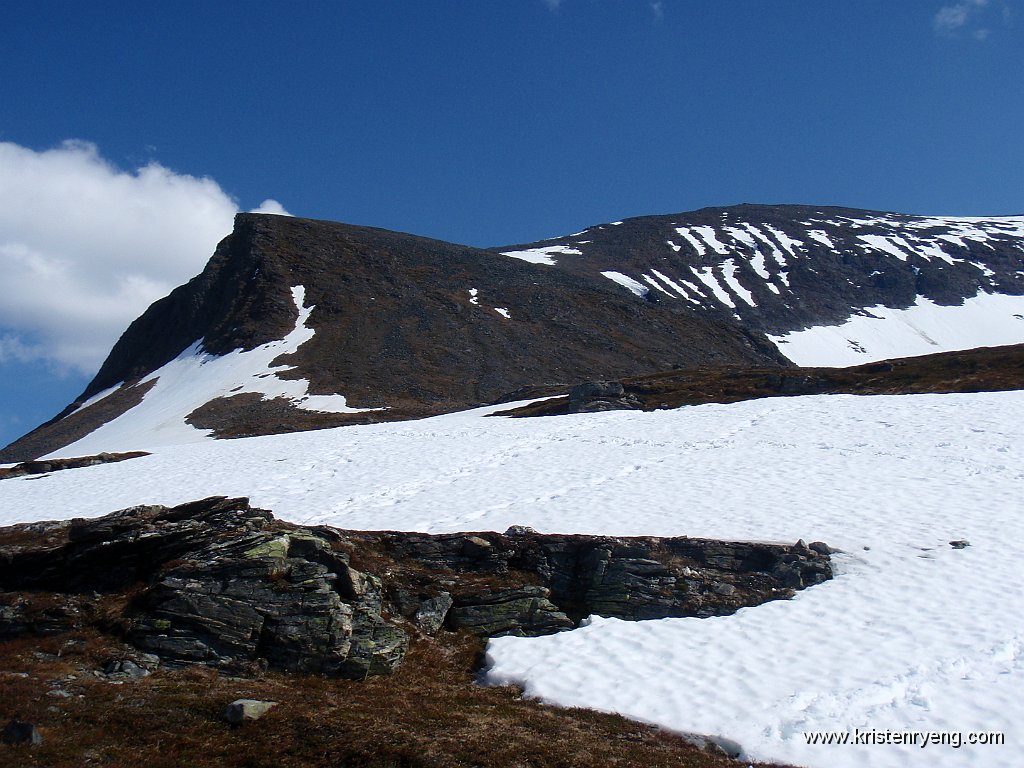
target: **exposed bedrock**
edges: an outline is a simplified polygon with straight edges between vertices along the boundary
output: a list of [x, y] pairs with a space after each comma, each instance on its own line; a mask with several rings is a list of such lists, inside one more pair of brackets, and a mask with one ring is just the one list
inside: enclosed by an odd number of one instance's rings
[[234, 671], [264, 668], [355, 678], [392, 672], [400, 663], [412, 637], [462, 629], [482, 636], [547, 634], [574, 627], [591, 613], [627, 619], [722, 615], [770, 600], [791, 597], [795, 590], [832, 578], [827, 545], [780, 545], [679, 538], [549, 535], [518, 527], [502, 534], [488, 532], [435, 535], [393, 532], [361, 532], [286, 524], [243, 500], [216, 497], [174, 507], [139, 506], [94, 519], [25, 524], [0, 530], [0, 639], [29, 634], [50, 634], [90, 624], [115, 632], [168, 665], [202, 664]]

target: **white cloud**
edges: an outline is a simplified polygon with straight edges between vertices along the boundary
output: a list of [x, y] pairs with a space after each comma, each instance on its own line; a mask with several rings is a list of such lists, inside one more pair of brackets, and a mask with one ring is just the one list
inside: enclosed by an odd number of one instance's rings
[[[990, 0], [961, 0], [963, 1], [941, 7], [933, 18], [933, 26], [936, 31], [943, 34], [954, 35], [966, 26], [977, 20], [978, 16], [989, 6]], [[977, 30], [972, 35], [979, 40], [986, 38], [989, 30]], [[978, 31], [984, 33], [979, 36]]]
[[41, 353], [39, 349], [28, 346], [22, 340], [16, 336], [8, 333], [0, 336], [0, 364], [13, 361], [24, 363], [31, 363], [40, 360]]
[[[128, 173], [103, 160], [94, 144], [72, 141], [41, 153], [12, 143], [0, 142], [0, 310], [0, 361], [46, 362], [88, 373], [94, 372], [123, 330], [151, 303], [199, 272], [219, 241], [230, 232], [238, 205], [214, 180], [176, 173], [154, 162]], [[267, 199], [258, 211], [288, 215], [280, 203]]]
[[653, 14], [656, 19], [660, 20], [664, 18], [664, 5], [662, 0], [658, 0], [650, 3], [650, 7]]
[[559, 10], [561, 4], [561, 0], [544, 0], [545, 3], [552, 12], [555, 12]]
[[288, 216], [293, 216], [277, 200], [271, 199], [266, 199], [256, 208], [249, 211], [250, 213], [269, 214]]

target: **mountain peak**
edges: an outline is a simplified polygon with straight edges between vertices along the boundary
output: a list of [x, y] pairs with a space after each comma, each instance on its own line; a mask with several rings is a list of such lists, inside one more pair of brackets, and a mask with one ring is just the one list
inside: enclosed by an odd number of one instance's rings
[[[222, 241], [202, 273], [153, 305], [127, 329], [83, 395], [59, 417], [6, 449], [0, 456], [17, 461], [61, 449], [95, 454], [126, 441], [139, 449], [164, 439], [179, 440], [187, 429], [198, 435], [238, 436], [423, 416], [491, 402], [514, 390], [710, 363], [788, 364], [769, 341], [728, 317], [702, 317], [668, 302], [640, 301], [600, 275], [550, 269], [485, 250], [384, 230], [314, 220], [239, 213], [233, 233]], [[177, 380], [173, 396], [167, 386]]]

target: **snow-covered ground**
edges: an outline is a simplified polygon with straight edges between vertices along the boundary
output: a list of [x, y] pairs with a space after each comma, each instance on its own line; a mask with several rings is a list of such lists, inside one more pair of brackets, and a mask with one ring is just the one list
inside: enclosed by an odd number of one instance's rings
[[798, 365], [844, 367], [887, 359], [993, 346], [1024, 343], [1024, 297], [980, 292], [959, 305], [942, 306], [920, 296], [914, 305], [903, 310], [877, 305], [853, 316], [841, 325], [814, 327], [780, 336], [769, 337], [786, 357]]
[[[1024, 392], [946, 395], [778, 398], [648, 413], [618, 412], [532, 419], [481, 418], [485, 410], [406, 422], [237, 440], [168, 445], [141, 459], [0, 482], [0, 523], [97, 515], [137, 503], [177, 503], [213, 494], [244, 495], [287, 520], [354, 528], [434, 531], [499, 530], [518, 523], [549, 532], [673, 535], [783, 541], [822, 540], [845, 551], [834, 557], [838, 577], [786, 601], [746, 609], [731, 617], [637, 622], [596, 619], [579, 630], [539, 639], [498, 639], [489, 645], [491, 682], [515, 681], [547, 702], [612, 710], [679, 730], [719, 735], [739, 743], [749, 758], [783, 760], [806, 766], [979, 766], [1005, 768], [1024, 764], [1020, 724], [1024, 718], [1024, 591], [1018, 586], [1024, 554]], [[887, 732], [1003, 732], [1003, 746], [807, 745], [805, 732], [855, 733], [856, 728], [882, 739]], [[948, 542], [962, 539], [971, 546], [955, 550]]]

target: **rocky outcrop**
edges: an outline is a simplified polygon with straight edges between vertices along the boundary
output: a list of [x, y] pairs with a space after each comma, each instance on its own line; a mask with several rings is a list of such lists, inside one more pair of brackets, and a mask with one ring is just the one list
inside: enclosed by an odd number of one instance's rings
[[149, 455], [147, 452], [139, 451], [120, 453], [102, 453], [90, 456], [66, 458], [56, 458], [43, 461], [35, 461], [23, 462], [11, 467], [0, 467], [0, 480], [31, 475], [38, 475], [68, 469], [81, 468], [122, 461]]
[[398, 592], [418, 590], [425, 595], [442, 585], [453, 601], [446, 623], [450, 629], [467, 628], [482, 634], [544, 634], [573, 626], [586, 616], [596, 614], [634, 620], [689, 616], [703, 617], [733, 613], [741, 607], [792, 595], [793, 591], [831, 578], [829, 556], [799, 542], [793, 546], [674, 537], [617, 537], [541, 534], [527, 528], [514, 528], [504, 534], [490, 533], [433, 535], [416, 533], [346, 531], [329, 534], [344, 537], [340, 546], [351, 547], [353, 562], [371, 552], [378, 562], [386, 562], [391, 584], [402, 585], [390, 591], [399, 613], [408, 613]]
[[641, 402], [635, 395], [626, 392], [621, 382], [591, 381], [577, 385], [569, 390], [567, 413], [587, 413], [614, 410], [631, 410], [641, 408]]
[[[239, 673], [263, 668], [355, 678], [392, 672], [401, 662], [412, 636], [463, 630], [481, 636], [546, 634], [568, 629], [590, 614], [636, 619], [727, 614], [746, 606], [793, 595], [793, 591], [831, 578], [827, 546], [789, 546], [678, 538], [627, 538], [541, 534], [523, 527], [500, 533], [444, 534], [351, 531], [285, 524], [242, 500], [217, 497], [175, 507], [139, 506], [96, 519], [32, 524], [0, 529], [0, 638], [57, 632], [91, 623], [120, 633], [137, 648], [171, 665], [201, 664]], [[122, 597], [113, 616], [109, 596]]]

